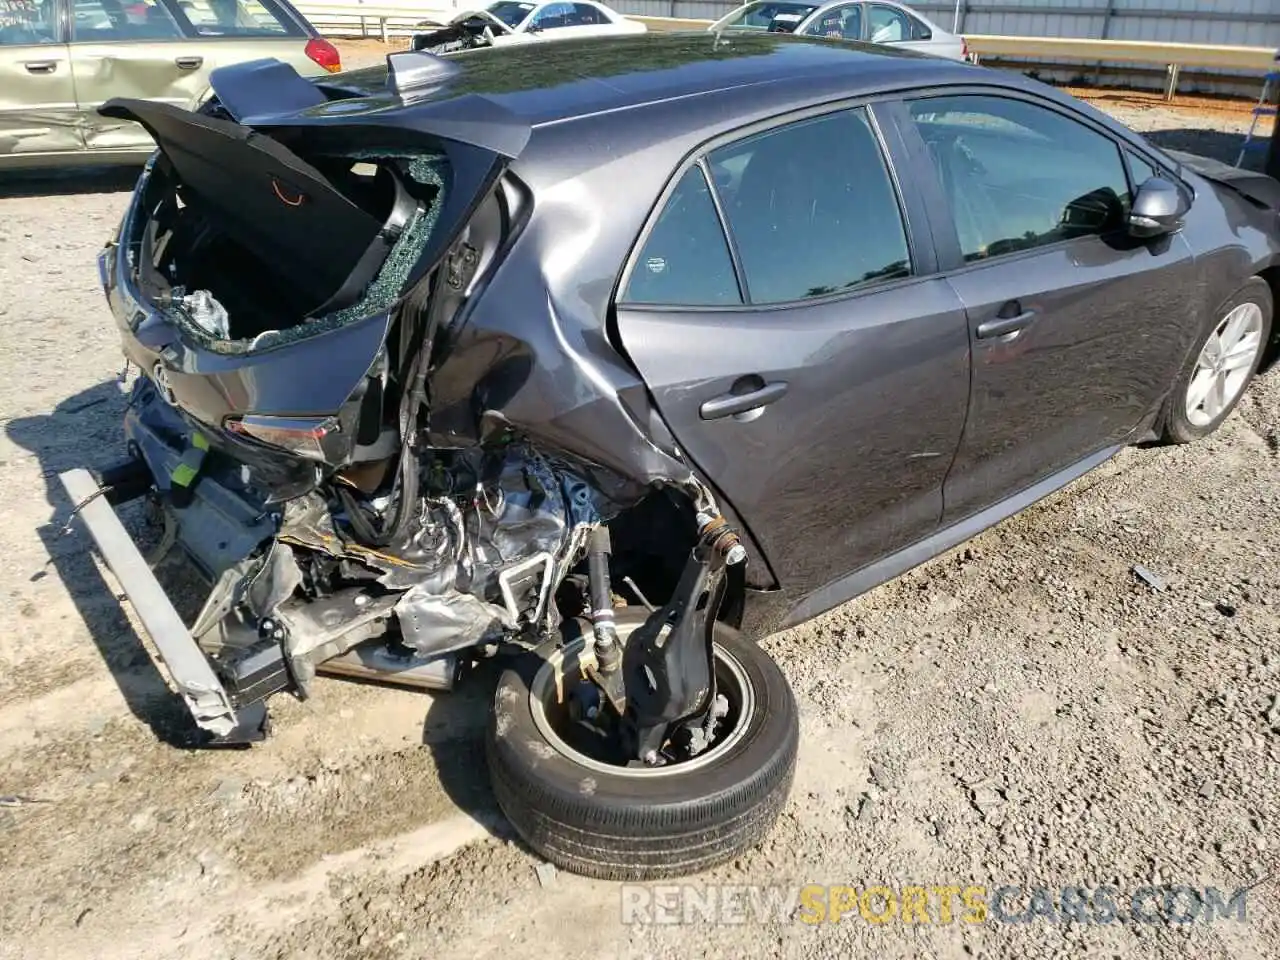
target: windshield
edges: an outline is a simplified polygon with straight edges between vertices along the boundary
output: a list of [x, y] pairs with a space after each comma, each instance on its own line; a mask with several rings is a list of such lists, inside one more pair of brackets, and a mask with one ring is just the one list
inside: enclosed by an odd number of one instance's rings
[[514, 0], [499, 0], [486, 8], [487, 12], [510, 28], [515, 29], [532, 13], [535, 8], [536, 4]]
[[721, 27], [729, 29], [745, 29], [772, 30], [776, 32], [793, 32], [802, 20], [819, 7], [818, 3], [788, 2], [784, 0], [760, 0], [748, 4], [725, 20]]

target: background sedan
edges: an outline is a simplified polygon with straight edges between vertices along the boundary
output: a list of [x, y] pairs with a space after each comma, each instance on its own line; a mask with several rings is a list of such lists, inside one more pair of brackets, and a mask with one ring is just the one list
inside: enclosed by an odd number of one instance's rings
[[96, 109], [113, 96], [149, 98], [192, 109], [208, 95], [210, 71], [221, 66], [270, 56], [285, 61], [306, 77], [340, 70], [339, 53], [285, 0], [49, 0], [0, 0], [0, 170], [111, 162], [142, 163], [155, 148], [150, 136], [138, 124], [102, 117]]
[[482, 9], [463, 12], [444, 25], [430, 32], [414, 35], [413, 49], [440, 53], [475, 47], [518, 44], [540, 39], [559, 39], [644, 33], [647, 28], [640, 22], [632, 20], [601, 4], [585, 0], [556, 0], [542, 4], [521, 0], [499, 0]]
[[728, 29], [793, 33], [829, 38], [889, 44], [958, 60], [967, 59], [967, 51], [963, 38], [946, 31], [916, 11], [899, 4], [885, 1], [843, 0], [824, 3], [812, 3], [801, 0], [755, 0], [737, 8], [709, 27], [712, 32]]

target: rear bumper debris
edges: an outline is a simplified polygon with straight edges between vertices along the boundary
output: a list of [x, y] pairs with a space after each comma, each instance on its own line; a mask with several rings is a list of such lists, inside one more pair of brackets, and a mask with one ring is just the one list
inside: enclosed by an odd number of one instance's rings
[[184, 700], [197, 726], [219, 743], [245, 743], [263, 739], [266, 734], [266, 710], [263, 702], [248, 704], [239, 712], [207, 659], [113, 509], [104, 492], [87, 469], [79, 468], [60, 473], [59, 479], [102, 555], [158, 650], [169, 677]]

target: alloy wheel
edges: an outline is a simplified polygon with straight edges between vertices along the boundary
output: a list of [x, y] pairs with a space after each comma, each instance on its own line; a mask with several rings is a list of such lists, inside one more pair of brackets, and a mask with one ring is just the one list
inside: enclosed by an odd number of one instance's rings
[[1187, 390], [1185, 403], [1187, 420], [1196, 427], [1203, 427], [1213, 422], [1236, 401], [1246, 385], [1262, 347], [1263, 316], [1259, 305], [1247, 301], [1232, 309], [1209, 337], [1202, 349]]

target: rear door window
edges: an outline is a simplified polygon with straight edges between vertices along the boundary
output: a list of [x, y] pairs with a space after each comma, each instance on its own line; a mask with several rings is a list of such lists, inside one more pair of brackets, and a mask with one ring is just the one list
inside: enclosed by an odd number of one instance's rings
[[571, 25], [571, 21], [574, 11], [574, 4], [567, 2], [554, 2], [543, 6], [533, 17], [530, 21], [530, 27], [545, 30], [562, 28]]
[[605, 24], [609, 22], [597, 7], [589, 4], [575, 3], [573, 7], [572, 21], [573, 25], [584, 26]]
[[868, 13], [870, 33], [869, 38], [872, 43], [892, 43], [918, 39], [914, 19], [898, 8], [880, 4], [871, 4]]
[[823, 296], [910, 275], [911, 269], [906, 230], [898, 200], [880, 145], [863, 109], [854, 109], [791, 124], [712, 151], [709, 161], [739, 258], [750, 303], [759, 304], [781, 303]]
[[167, 40], [180, 38], [182, 33], [172, 14], [155, 0], [75, 0], [73, 7], [71, 41], [77, 43], [128, 41]]
[[300, 34], [300, 30], [277, 8], [267, 0], [176, 0], [177, 5], [191, 24], [196, 35], [202, 37], [280, 37]]
[[803, 30], [806, 35], [824, 37], [830, 39], [859, 40], [862, 38], [862, 4], [858, 2], [841, 5], [824, 10]]
[[7, 46], [59, 43], [55, 15], [56, 9], [55, 4], [33, 0], [0, 0], [0, 47]]
[[701, 167], [695, 166], [686, 171], [667, 202], [645, 242], [635, 263], [622, 300], [633, 303], [691, 306], [722, 306], [742, 303], [742, 299], [722, 225]]

